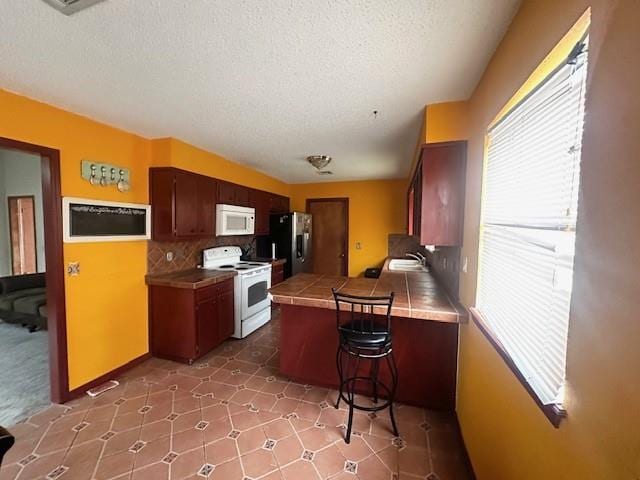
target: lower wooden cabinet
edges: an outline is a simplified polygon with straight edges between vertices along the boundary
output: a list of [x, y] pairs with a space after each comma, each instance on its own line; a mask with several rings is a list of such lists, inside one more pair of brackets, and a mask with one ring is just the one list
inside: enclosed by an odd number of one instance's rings
[[149, 295], [151, 351], [154, 356], [189, 363], [206, 354], [232, 335], [234, 331], [234, 303], [233, 278], [217, 284], [197, 289], [188, 289], [163, 286], [149, 286]]
[[282, 264], [275, 264], [277, 265], [272, 265], [271, 284], [272, 287], [281, 282], [284, 281], [284, 265]]

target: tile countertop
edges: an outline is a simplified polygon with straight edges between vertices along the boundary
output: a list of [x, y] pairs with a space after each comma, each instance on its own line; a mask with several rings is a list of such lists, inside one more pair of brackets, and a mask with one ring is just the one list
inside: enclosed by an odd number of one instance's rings
[[154, 274], [145, 276], [146, 285], [159, 286], [163, 286], [188, 289], [196, 289], [212, 285], [237, 276], [236, 272], [232, 272], [200, 269], [192, 269], [162, 274]]
[[392, 316], [455, 323], [465, 322], [467, 318], [466, 310], [460, 305], [452, 301], [444, 290], [437, 282], [430, 272], [407, 272], [389, 271], [387, 266], [390, 259], [387, 260], [378, 279], [346, 277], [304, 273], [293, 276], [269, 290], [274, 303], [335, 309], [331, 288], [336, 288], [344, 293], [367, 296], [376, 295], [388, 295], [392, 290], [395, 294], [392, 310]]

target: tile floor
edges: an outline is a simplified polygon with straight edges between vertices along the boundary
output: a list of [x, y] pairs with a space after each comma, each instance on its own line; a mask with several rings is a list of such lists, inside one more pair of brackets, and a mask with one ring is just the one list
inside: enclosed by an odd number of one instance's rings
[[278, 374], [278, 315], [271, 323], [242, 341], [230, 340], [192, 366], [152, 358], [120, 378], [120, 386], [94, 399], [84, 397], [62, 406], [54, 405], [10, 429], [16, 437], [16, 443], [6, 456], [0, 471], [0, 480], [59, 479], [63, 480], [216, 479], [233, 480], [262, 479], [310, 480], [319, 479], [352, 480], [391, 480], [396, 479], [463, 480], [471, 478], [465, 467], [454, 419], [449, 415], [402, 405], [396, 406], [401, 437], [393, 438], [387, 414], [371, 415], [355, 413], [355, 433], [349, 446], [342, 440], [347, 411], [333, 408], [335, 391], [290, 382]]

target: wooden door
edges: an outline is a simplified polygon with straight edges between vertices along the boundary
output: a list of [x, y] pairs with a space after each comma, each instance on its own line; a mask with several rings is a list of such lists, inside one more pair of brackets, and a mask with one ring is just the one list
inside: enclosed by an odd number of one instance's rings
[[219, 285], [218, 296], [218, 332], [219, 342], [221, 342], [232, 336], [235, 328], [234, 311], [234, 302], [233, 279], [227, 284]]
[[215, 180], [209, 177], [199, 176], [197, 181], [198, 185], [197, 187], [198, 229], [200, 235], [207, 236], [215, 236], [215, 197], [216, 193], [215, 188]]
[[318, 274], [339, 275], [348, 275], [348, 198], [336, 198], [334, 199], [307, 199], [307, 212], [312, 214], [312, 236], [313, 272]]
[[185, 172], [176, 172], [175, 181], [175, 223], [176, 235], [179, 237], [186, 237], [193, 236], [198, 234], [198, 202], [197, 198], [198, 180], [198, 176]]
[[209, 352], [219, 344], [218, 321], [218, 306], [215, 296], [198, 301], [197, 300], [196, 307], [197, 339], [198, 352], [196, 356], [201, 356]]
[[37, 259], [36, 238], [35, 215], [35, 201], [34, 196], [12, 196], [8, 198], [10, 229], [10, 237], [12, 260], [12, 271], [13, 275], [20, 275], [33, 273], [37, 273]]

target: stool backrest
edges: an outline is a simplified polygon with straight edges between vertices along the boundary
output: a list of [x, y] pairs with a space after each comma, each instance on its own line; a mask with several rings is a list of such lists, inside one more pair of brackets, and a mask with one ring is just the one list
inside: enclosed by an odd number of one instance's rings
[[332, 287], [332, 291], [336, 305], [337, 327], [339, 331], [350, 331], [362, 334], [385, 333], [391, 335], [391, 310], [395, 293], [391, 292], [389, 296], [360, 296], [341, 293]]

